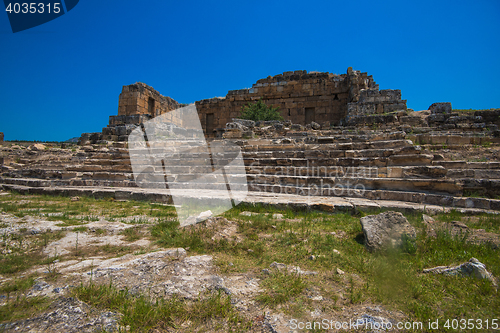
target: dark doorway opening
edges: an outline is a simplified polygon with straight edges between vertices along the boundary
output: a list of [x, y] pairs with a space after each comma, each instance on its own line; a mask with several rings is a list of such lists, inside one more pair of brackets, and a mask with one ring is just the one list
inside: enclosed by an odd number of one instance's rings
[[309, 124], [314, 121], [315, 121], [315, 108], [313, 107], [309, 108], [305, 108], [305, 124]]
[[207, 113], [206, 116], [206, 134], [211, 136], [213, 134], [214, 126], [214, 113]]
[[154, 99], [150, 97], [148, 100], [148, 113], [152, 116], [150, 117], [155, 117], [155, 101]]

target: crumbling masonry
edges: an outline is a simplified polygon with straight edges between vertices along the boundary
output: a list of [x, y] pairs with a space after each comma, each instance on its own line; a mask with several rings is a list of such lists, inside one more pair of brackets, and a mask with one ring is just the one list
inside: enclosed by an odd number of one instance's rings
[[[338, 75], [329, 73], [300, 71], [288, 72], [258, 80], [251, 88], [229, 91], [225, 97], [207, 99], [195, 102], [203, 129], [208, 137], [216, 136], [223, 131], [227, 123], [238, 117], [243, 106], [261, 99], [269, 106], [279, 107], [279, 111], [284, 119], [296, 124], [306, 125], [312, 123], [338, 125], [349, 118], [371, 114], [379, 114], [406, 110], [406, 100], [401, 100], [401, 90], [380, 90], [371, 75], [348, 68], [347, 74]], [[136, 125], [182, 106], [170, 97], [163, 96], [153, 88], [143, 83], [136, 83], [128, 86], [124, 86], [119, 98], [118, 116], [110, 116], [109, 124], [102, 132], [102, 140], [124, 141]]]

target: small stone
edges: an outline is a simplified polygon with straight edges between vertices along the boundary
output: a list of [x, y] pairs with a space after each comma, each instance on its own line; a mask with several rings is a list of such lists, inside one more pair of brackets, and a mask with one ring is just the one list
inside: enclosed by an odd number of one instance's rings
[[274, 262], [270, 264], [270, 268], [274, 268], [279, 270], [287, 268], [286, 267], [286, 265], [282, 263], [281, 263]]
[[336, 271], [337, 274], [339, 275], [343, 275], [346, 273], [344, 271], [339, 268], [337, 268]]
[[72, 197], [71, 196], [71, 201], [74, 202], [81, 200], [80, 199], [80, 197], [76, 196]]
[[247, 252], [251, 253], [255, 252], [251, 249], [248, 249]]
[[335, 249], [333, 251], [334, 254], [340, 255], [340, 251], [339, 251]]
[[272, 215], [273, 219], [283, 219], [283, 214], [276, 213]]
[[433, 223], [436, 221], [433, 218], [425, 214], [423, 214], [422, 217], [423, 222], [427, 224], [429, 223]]
[[307, 258], [310, 260], [316, 260], [316, 256], [314, 255], [312, 255]]

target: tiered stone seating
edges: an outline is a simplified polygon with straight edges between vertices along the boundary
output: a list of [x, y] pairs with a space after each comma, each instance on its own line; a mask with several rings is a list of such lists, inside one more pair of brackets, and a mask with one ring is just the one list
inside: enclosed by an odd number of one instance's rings
[[[440, 159], [424, 145], [417, 145], [407, 138], [417, 139], [402, 132], [384, 132], [375, 130], [353, 131], [341, 129], [325, 131], [313, 136], [310, 132], [288, 132], [286, 137], [271, 139], [244, 139], [232, 141], [241, 147], [249, 190], [264, 193], [296, 194], [309, 196], [346, 197], [376, 200], [392, 200], [443, 206], [500, 210], [500, 200], [495, 200], [500, 194], [500, 162], [483, 162], [449, 161]], [[129, 152], [124, 143], [116, 143], [112, 146], [104, 147], [100, 145], [86, 146], [75, 149], [53, 149], [44, 152], [24, 150], [6, 152], [10, 156], [18, 157], [3, 166], [0, 181], [6, 188], [18, 186], [39, 187], [57, 187], [66, 186], [87, 187], [130, 188], [137, 187]], [[236, 152], [223, 147], [229, 147], [229, 141], [211, 141], [211, 148], [223, 143], [222, 148], [212, 149], [212, 157], [206, 151], [185, 140], [178, 142], [176, 146], [154, 143], [150, 151], [156, 158], [168, 151], [168, 158], [161, 163], [154, 162], [152, 169], [146, 170], [153, 163], [149, 155], [136, 163], [136, 167], [144, 166], [144, 180], [160, 167], [168, 177], [153, 178], [148, 187], [153, 188], [164, 188], [167, 180], [190, 189], [227, 189], [227, 183], [242, 184], [245, 176], [243, 171], [227, 169], [224, 177], [208, 175], [233, 160]], [[425, 133], [431, 142], [459, 142], [463, 145], [475, 145], [487, 140], [480, 137]], [[207, 162], [211, 157], [216, 164], [207, 168]], [[478, 193], [472, 199], [462, 196]]]

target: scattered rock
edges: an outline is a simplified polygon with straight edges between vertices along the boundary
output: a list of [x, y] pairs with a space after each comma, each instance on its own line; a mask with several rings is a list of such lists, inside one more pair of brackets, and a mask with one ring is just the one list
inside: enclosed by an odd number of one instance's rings
[[245, 216], [251, 216], [256, 214], [257, 213], [253, 213], [248, 211], [244, 211], [242, 212], [238, 215]]
[[209, 209], [208, 211], [202, 212], [197, 216], [190, 216], [184, 220], [180, 226], [183, 227], [194, 224], [202, 222], [208, 219], [213, 215], [211, 211]]
[[336, 268], [336, 273], [339, 275], [343, 275], [346, 273], [344, 271], [338, 268]]
[[426, 227], [426, 232], [428, 236], [435, 237], [436, 235], [435, 229], [434, 228], [435, 224], [435, 220], [431, 217], [425, 214], [423, 214], [422, 217], [422, 221]]
[[76, 196], [75, 197], [71, 197], [71, 201], [74, 202], [81, 200], [80, 199], [80, 197]]
[[244, 119], [233, 118], [232, 120], [234, 123], [238, 123], [246, 127], [250, 128], [254, 128], [255, 126], [255, 121]]
[[318, 273], [314, 271], [305, 271], [301, 270], [299, 266], [286, 265], [282, 263], [273, 262], [270, 266], [270, 268], [274, 268], [279, 271], [284, 270], [286, 269], [289, 273], [293, 273], [301, 275], [315, 275]]
[[107, 311], [98, 311], [85, 303], [72, 297], [67, 298], [61, 297], [51, 305], [48, 312], [29, 319], [8, 323], [0, 324], [0, 330], [10, 332], [66, 332], [70, 333], [75, 332], [88, 332], [105, 331], [107, 332], [118, 331], [119, 327], [118, 323], [119, 319], [119, 315], [115, 313]]
[[311, 128], [314, 130], [319, 130], [321, 129], [321, 125], [313, 121], [313, 122], [310, 123]]
[[406, 235], [412, 238], [416, 237], [415, 229], [409, 223], [402, 213], [390, 211], [375, 215], [366, 216], [360, 219], [361, 224], [365, 240], [365, 246], [369, 252], [376, 251], [388, 245], [396, 246], [400, 245], [402, 236]]
[[429, 224], [435, 223], [435, 220], [431, 217], [425, 214], [423, 214], [422, 217], [424, 223]]
[[444, 274], [448, 275], [467, 276], [473, 277], [479, 279], [487, 279], [491, 281], [495, 286], [497, 285], [495, 279], [491, 273], [487, 270], [485, 265], [475, 258], [472, 258], [467, 262], [457, 266], [439, 266], [432, 268], [422, 270], [425, 273]]
[[272, 215], [273, 220], [274, 219], [278, 219], [280, 220], [284, 218], [284, 215], [282, 214], [276, 213]]
[[462, 222], [458, 221], [452, 221], [450, 224], [451, 226], [455, 228], [459, 228], [465, 231], [465, 230], [469, 229], [467, 225]]
[[29, 147], [30, 150], [37, 151], [41, 151], [46, 149], [46, 146], [42, 144], [38, 143], [34, 144]]
[[360, 318], [356, 319], [356, 323], [360, 328], [363, 327], [371, 327], [378, 329], [374, 332], [385, 331], [390, 327], [393, 327], [393, 323], [389, 319], [379, 316], [374, 316], [367, 314], [363, 314]]

